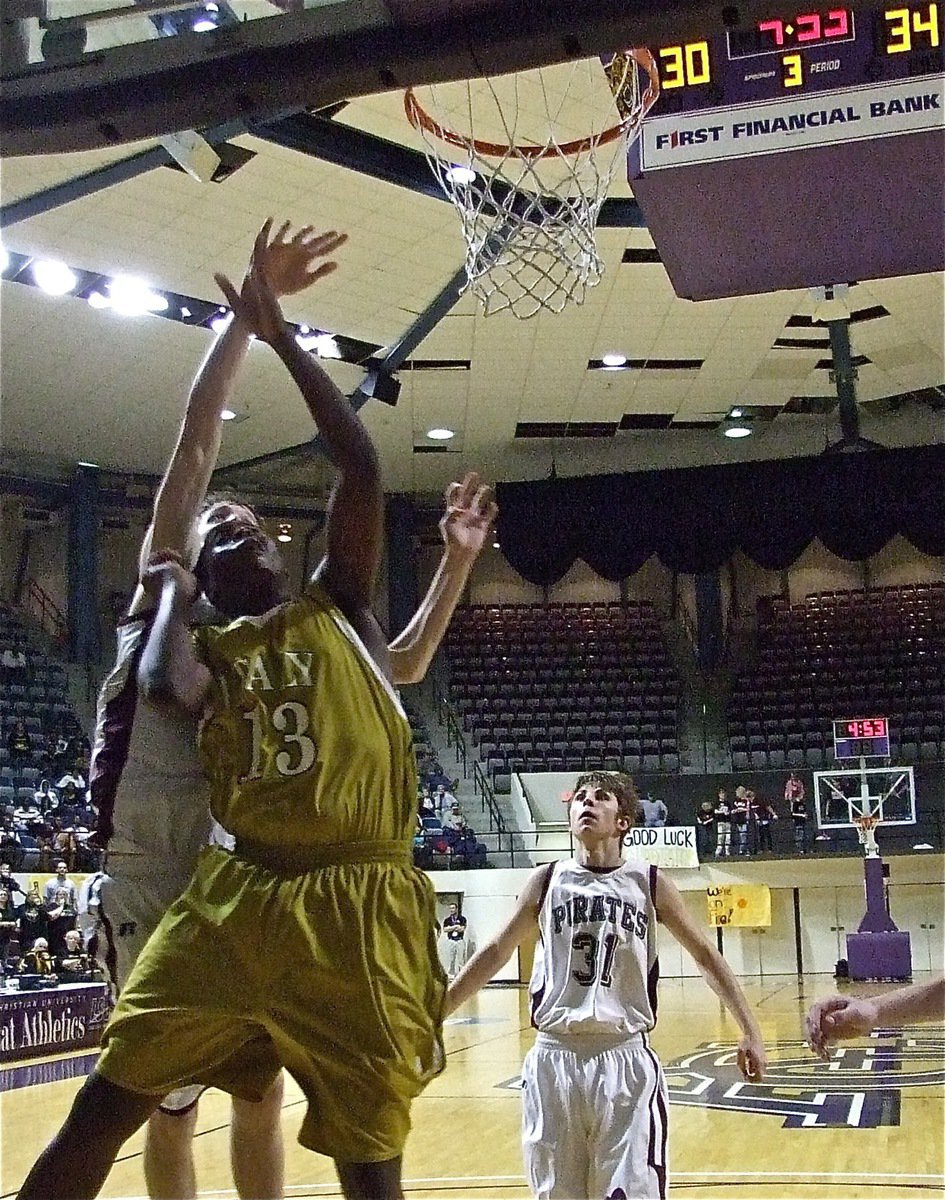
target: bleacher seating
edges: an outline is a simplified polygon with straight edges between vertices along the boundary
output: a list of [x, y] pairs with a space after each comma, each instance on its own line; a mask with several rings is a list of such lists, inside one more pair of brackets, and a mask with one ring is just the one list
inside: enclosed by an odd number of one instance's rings
[[752, 668], [737, 674], [728, 705], [728, 727], [733, 770], [775, 767], [823, 767], [831, 761], [833, 718], [886, 715], [890, 723], [893, 762], [940, 761], [945, 741], [945, 582], [863, 590], [813, 593], [794, 606], [779, 598], [763, 597], [758, 608], [758, 660]]
[[680, 685], [667, 653], [653, 606], [647, 602], [576, 604], [468, 606], [457, 611], [449, 634], [450, 698], [489, 773], [503, 785], [511, 772], [576, 770], [591, 768], [679, 771], [677, 732]]

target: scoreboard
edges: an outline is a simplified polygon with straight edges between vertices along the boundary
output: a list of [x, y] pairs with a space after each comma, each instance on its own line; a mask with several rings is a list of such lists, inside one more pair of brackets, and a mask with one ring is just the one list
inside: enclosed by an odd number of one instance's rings
[[758, 22], [754, 28], [730, 31], [718, 37], [676, 45], [652, 48], [661, 84], [659, 115], [761, 101], [842, 88], [931, 76], [945, 70], [945, 38], [943, 34], [943, 8], [932, 2], [905, 8], [892, 7], [863, 12], [848, 8], [826, 8], [795, 11], [787, 8], [779, 18]]
[[890, 752], [888, 719], [881, 717], [833, 720], [834, 749], [837, 760], [876, 757], [888, 757]]
[[945, 269], [945, 224], [942, 220], [942, 179], [945, 168], [945, 0], [898, 5], [876, 7], [786, 7], [748, 26], [672, 44], [649, 46], [660, 80], [660, 93], [629, 152], [628, 177], [678, 295], [694, 299], [748, 294], [793, 287], [810, 287]]

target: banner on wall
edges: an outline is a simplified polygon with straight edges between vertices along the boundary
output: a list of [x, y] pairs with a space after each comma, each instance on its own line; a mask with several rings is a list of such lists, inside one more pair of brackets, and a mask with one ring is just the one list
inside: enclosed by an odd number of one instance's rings
[[668, 826], [664, 827], [639, 827], [629, 830], [625, 842], [626, 854], [659, 867], [670, 868], [699, 868], [695, 826]]
[[768, 884], [732, 884], [707, 888], [708, 920], [710, 926], [765, 927], [771, 926], [771, 898]]
[[98, 1045], [101, 1033], [110, 1014], [111, 1006], [107, 987], [103, 984], [65, 985], [54, 990], [5, 993], [0, 997], [0, 1062]]

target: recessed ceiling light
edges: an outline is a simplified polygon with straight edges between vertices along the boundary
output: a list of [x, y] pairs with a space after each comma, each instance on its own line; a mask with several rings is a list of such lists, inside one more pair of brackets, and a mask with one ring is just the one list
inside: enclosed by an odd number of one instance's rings
[[456, 434], [453, 430], [443, 427], [438, 427], [427, 430], [426, 437], [432, 440], [442, 440], [444, 441], [452, 439]]
[[733, 418], [737, 419], [743, 417], [743, 410], [738, 407], [732, 409], [729, 415]]
[[459, 185], [468, 185], [473, 183], [478, 178], [477, 173], [468, 166], [458, 165], [454, 165], [446, 170], [445, 177], [448, 182]]
[[227, 409], [223, 409], [221, 412], [221, 420], [226, 421], [231, 421], [236, 419], [237, 415], [233, 410]]
[[109, 298], [99, 291], [93, 291], [87, 296], [87, 301], [90, 306], [96, 309], [104, 309], [110, 307], [110, 302]]
[[604, 366], [614, 368], [626, 366], [627, 360], [627, 356], [618, 352], [611, 352], [603, 355], [602, 360]]
[[912, 850], [921, 851], [932, 850], [934, 847], [929, 843], [925, 842], [921, 842], [914, 845]]
[[166, 297], [153, 290], [146, 281], [125, 275], [118, 275], [107, 284], [113, 310], [121, 315], [136, 316], [151, 312], [162, 312], [168, 308], [168, 301]]
[[307, 326], [302, 326], [300, 331], [296, 336], [296, 341], [303, 350], [315, 352], [318, 357], [328, 359], [342, 359], [342, 352], [334, 336], [329, 333], [312, 333]]
[[291, 542], [292, 540], [292, 536], [290, 533], [280, 532], [277, 536], [277, 541], [284, 543]]
[[496, 541], [493, 542], [493, 548], [498, 549], [500, 548], [500, 542], [496, 540]]
[[751, 435], [752, 431], [748, 426], [735, 424], [724, 429], [724, 436], [731, 439], [740, 439]]
[[199, 33], [211, 31], [218, 28], [216, 20], [208, 14], [195, 20], [192, 25], [192, 30]]
[[32, 270], [33, 276], [38, 286], [44, 291], [52, 295], [63, 295], [72, 291], [78, 282], [76, 274], [65, 264], [59, 261], [41, 260], [33, 264]]
[[211, 330], [218, 334], [223, 332], [227, 327], [230, 315], [228, 311], [223, 310], [211, 320], [210, 325]]

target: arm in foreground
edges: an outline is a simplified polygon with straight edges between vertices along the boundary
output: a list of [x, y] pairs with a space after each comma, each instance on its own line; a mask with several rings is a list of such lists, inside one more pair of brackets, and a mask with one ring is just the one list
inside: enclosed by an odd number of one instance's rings
[[157, 612], [138, 667], [139, 690], [144, 699], [155, 706], [176, 706], [194, 714], [200, 712], [211, 683], [210, 673], [195, 654], [189, 623], [189, 616], [198, 586], [196, 580], [169, 551], [151, 554], [143, 579], [145, 593], [157, 600]]
[[461, 970], [447, 991], [444, 1015], [448, 1015], [482, 988], [509, 959], [514, 951], [537, 926], [544, 882], [547, 876], [547, 867], [542, 866], [535, 869], [529, 877], [509, 920], [503, 928], [474, 954]]
[[744, 1078], [752, 1082], [759, 1082], [763, 1079], [767, 1064], [766, 1053], [760, 1029], [742, 989], [728, 964], [695, 923], [684, 905], [678, 889], [662, 872], [658, 870], [655, 902], [661, 922], [691, 956], [708, 984], [719, 997], [736, 1020], [742, 1033], [738, 1051], [738, 1066]]
[[438, 649], [474, 564], [485, 543], [498, 512], [488, 488], [480, 485], [479, 475], [468, 473], [461, 483], [451, 483], [446, 494], [447, 509], [439, 524], [444, 543], [443, 555], [424, 599], [408, 625], [390, 644], [389, 652], [392, 680], [398, 686], [422, 681]]
[[820, 999], [811, 1006], [805, 1021], [805, 1034], [812, 1051], [824, 1059], [829, 1058], [828, 1046], [832, 1041], [865, 1036], [878, 1026], [897, 1025], [914, 1021], [945, 1020], [945, 976], [939, 976], [927, 982], [895, 990], [872, 997], [856, 997], [833, 995]]

